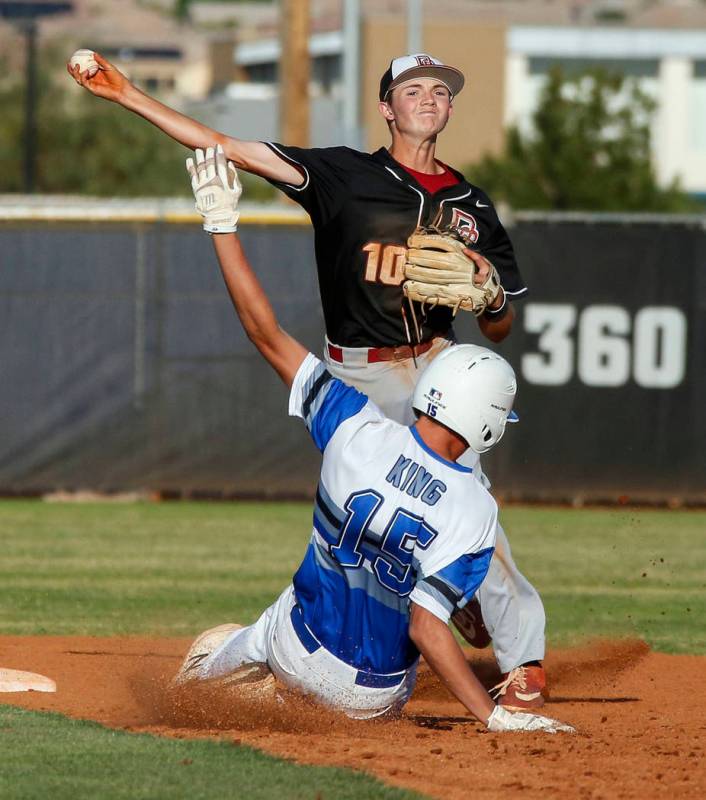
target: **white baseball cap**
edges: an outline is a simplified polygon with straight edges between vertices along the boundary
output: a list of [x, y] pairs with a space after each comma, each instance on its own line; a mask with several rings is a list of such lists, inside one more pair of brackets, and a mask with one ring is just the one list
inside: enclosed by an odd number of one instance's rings
[[418, 77], [434, 78], [446, 85], [452, 96], [458, 95], [464, 85], [464, 77], [460, 70], [447, 65], [427, 54], [421, 53], [401, 56], [392, 60], [389, 67], [381, 78], [379, 100], [384, 101], [391, 90], [403, 83]]

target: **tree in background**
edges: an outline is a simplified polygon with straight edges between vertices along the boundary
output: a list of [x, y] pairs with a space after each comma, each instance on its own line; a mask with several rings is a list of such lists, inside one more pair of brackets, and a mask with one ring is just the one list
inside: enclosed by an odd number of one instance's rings
[[176, 18], [180, 20], [185, 21], [189, 19], [190, 11], [190, 6], [193, 0], [174, 0], [174, 14]]
[[[73, 87], [67, 75], [65, 82], [53, 81], [42, 72], [37, 116], [36, 193], [71, 194], [122, 197], [151, 196], [192, 196], [184, 165], [189, 152], [142, 119]], [[0, 87], [0, 165], [0, 193], [18, 193], [23, 191], [24, 82], [6, 80]], [[247, 200], [267, 200], [273, 197], [274, 189], [262, 180], [243, 175]], [[63, 62], [63, 56], [43, 57], [44, 62]], [[0, 75], [7, 73], [0, 62]]]
[[569, 79], [556, 67], [550, 73], [533, 116], [531, 133], [524, 134], [514, 125], [507, 131], [504, 151], [498, 157], [488, 156], [467, 170], [473, 182], [481, 186], [495, 198], [519, 209], [576, 210], [611, 212], [620, 211], [685, 212], [702, 210], [701, 206], [681, 190], [676, 180], [666, 188], [658, 187], [651, 161], [650, 144], [650, 121], [656, 105], [633, 81], [601, 71], [596, 71]]
[[[124, 196], [188, 194], [189, 188], [183, 180], [181, 169], [187, 152], [140, 119], [104, 102], [98, 102], [86, 93], [74, 91], [67, 79], [65, 87], [42, 71], [39, 78], [39, 100], [37, 110], [36, 189], [38, 193], [84, 194]], [[0, 193], [22, 192], [23, 188], [24, 82], [19, 79], [0, 88], [0, 106], [3, 110], [0, 120]], [[52, 53], [43, 57], [44, 64], [50, 61], [61, 63], [62, 57]]]

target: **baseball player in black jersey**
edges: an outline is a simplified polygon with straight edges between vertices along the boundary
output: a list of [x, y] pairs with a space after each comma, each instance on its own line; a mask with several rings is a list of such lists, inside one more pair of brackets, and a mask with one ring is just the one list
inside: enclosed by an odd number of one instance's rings
[[[161, 104], [132, 85], [116, 68], [96, 53], [99, 71], [91, 78], [68, 66], [72, 78], [96, 95], [115, 102], [145, 118], [190, 149], [221, 144], [227, 156], [239, 168], [264, 177], [305, 208], [314, 225], [316, 258], [327, 337], [324, 355], [330, 372], [364, 392], [391, 418], [411, 425], [410, 398], [420, 372], [440, 351], [454, 344], [451, 310], [439, 307], [420, 315], [420, 340], [412, 339], [403, 308], [402, 282], [407, 238], [419, 226], [453, 227], [473, 250], [466, 251], [478, 266], [477, 281], [482, 284], [494, 264], [504, 289], [478, 319], [480, 330], [489, 341], [502, 341], [510, 331], [514, 314], [510, 301], [526, 293], [510, 241], [488, 196], [460, 173], [435, 158], [436, 141], [453, 112], [453, 101], [465, 84], [462, 72], [422, 53], [394, 58], [380, 82], [379, 110], [388, 123], [392, 144], [370, 155], [344, 147], [305, 149], [272, 143], [242, 141], [217, 132]], [[498, 689], [499, 702], [509, 708], [531, 709], [542, 705], [545, 612], [537, 592], [514, 565], [506, 535], [498, 525], [496, 551], [487, 576], [478, 593], [483, 622], [491, 637], [503, 680]], [[488, 487], [475, 455], [466, 463]]]

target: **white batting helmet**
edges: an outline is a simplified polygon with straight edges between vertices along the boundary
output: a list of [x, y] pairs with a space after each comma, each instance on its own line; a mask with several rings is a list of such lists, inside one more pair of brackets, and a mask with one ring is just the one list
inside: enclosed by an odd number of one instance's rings
[[517, 386], [514, 371], [507, 361], [487, 348], [469, 344], [451, 346], [441, 353], [422, 374], [416, 386], [413, 398], [413, 407], [460, 435], [476, 453], [484, 453], [500, 440], [504, 434], [506, 422], [514, 422], [519, 419], [512, 409]]

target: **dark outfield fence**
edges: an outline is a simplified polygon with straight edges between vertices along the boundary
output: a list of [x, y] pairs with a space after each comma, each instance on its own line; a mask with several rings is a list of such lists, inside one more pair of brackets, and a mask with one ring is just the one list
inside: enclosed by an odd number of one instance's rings
[[[149, 217], [142, 221], [4, 221], [0, 227], [0, 489], [11, 493], [84, 488], [107, 491], [143, 489], [191, 493], [288, 496], [310, 494], [318, 473], [318, 455], [299, 422], [287, 417], [286, 392], [245, 339], [230, 307], [208, 239], [192, 221], [185, 225]], [[520, 383], [517, 407], [522, 419], [485, 463], [499, 496], [541, 500], [603, 500], [706, 501], [706, 236], [703, 219], [552, 218], [521, 215], [510, 229], [531, 294], [521, 303], [511, 339], [498, 349], [514, 364]], [[286, 329], [318, 353], [321, 347], [322, 324], [309, 227], [296, 222], [263, 224], [242, 224], [243, 242]], [[462, 340], [474, 338], [474, 320], [465, 314], [456, 328]]]

